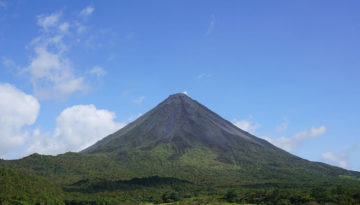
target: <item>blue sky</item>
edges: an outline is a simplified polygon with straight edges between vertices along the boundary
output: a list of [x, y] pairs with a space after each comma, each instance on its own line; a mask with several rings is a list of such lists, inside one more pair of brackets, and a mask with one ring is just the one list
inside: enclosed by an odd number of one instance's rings
[[236, 125], [301, 157], [315, 161], [320, 161], [355, 170], [360, 170], [360, 133], [359, 129], [360, 103], [360, 37], [360, 3], [356, 1], [235, 1], [39, 1], [18, 1], [0, 0], [0, 157], [8, 159], [19, 158], [34, 152], [53, 155], [68, 151], [78, 151], [120, 128], [155, 106], [171, 94], [186, 91], [189, 96], [208, 107]]

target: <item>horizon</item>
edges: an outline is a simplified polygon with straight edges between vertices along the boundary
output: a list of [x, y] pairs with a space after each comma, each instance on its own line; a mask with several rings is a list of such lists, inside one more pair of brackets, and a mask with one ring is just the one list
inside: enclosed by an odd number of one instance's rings
[[272, 3], [263, 1], [261, 5], [250, 1], [212, 2], [158, 2], [154, 4], [147, 2], [73, 2], [69, 1], [57, 2], [38, 1], [35, 8], [32, 2], [0, 0], [0, 159], [18, 159], [34, 153], [55, 155], [67, 152], [78, 152], [120, 129], [157, 105], [169, 95], [182, 93], [194, 99], [236, 126], [295, 155], [308, 160], [321, 162], [360, 172], [360, 132], [357, 128], [359, 122], [360, 84], [358, 80], [360, 61], [356, 55], [360, 46], [360, 17], [358, 13], [359, 3], [354, 0], [345, 5], [335, 1], [321, 2], [283, 1]]

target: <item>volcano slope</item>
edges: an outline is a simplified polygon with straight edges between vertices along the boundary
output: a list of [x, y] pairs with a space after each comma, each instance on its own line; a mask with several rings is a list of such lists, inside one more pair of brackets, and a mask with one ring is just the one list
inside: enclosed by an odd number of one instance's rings
[[[1, 161], [0, 166], [20, 171], [55, 182], [65, 190], [80, 190], [79, 188], [67, 189], [68, 185], [75, 186], [80, 182], [99, 181], [100, 179], [105, 181], [128, 180], [135, 178], [143, 178], [158, 176], [168, 179], [174, 179], [192, 184], [190, 189], [203, 190], [211, 190], [204, 193], [221, 193], [225, 190], [242, 188], [247, 189], [303, 189], [310, 190], [315, 187], [344, 186], [360, 187], [359, 181], [360, 173], [339, 168], [322, 163], [307, 161], [276, 147], [268, 142], [240, 129], [196, 101], [184, 94], [175, 94], [170, 96], [153, 109], [118, 131], [104, 138], [93, 145], [78, 153], [67, 153], [56, 156], [49, 156], [34, 154], [19, 160]], [[352, 192], [350, 198], [354, 199], [357, 192]], [[82, 187], [89, 187], [82, 182]], [[310, 191], [305, 193], [310, 195]]]
[[259, 180], [263, 181], [274, 182], [280, 179], [293, 179], [297, 177], [304, 181], [310, 176], [324, 177], [356, 174], [324, 164], [310, 162], [290, 154], [276, 147], [264, 140], [256, 137], [238, 128], [204, 106], [184, 94], [176, 94], [171, 96], [156, 107], [129, 125], [82, 151], [83, 154], [104, 154], [111, 155], [113, 159], [128, 164], [130, 170], [138, 172], [148, 173], [171, 174], [177, 177], [185, 177], [192, 181], [204, 183], [227, 184], [245, 184], [255, 182]]

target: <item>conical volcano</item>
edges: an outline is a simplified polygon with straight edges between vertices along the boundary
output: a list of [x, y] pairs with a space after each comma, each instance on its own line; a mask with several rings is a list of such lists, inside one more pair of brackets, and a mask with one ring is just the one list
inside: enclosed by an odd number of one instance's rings
[[201, 185], [220, 186], [252, 186], [258, 184], [266, 185], [292, 184], [297, 186], [301, 184], [312, 185], [314, 180], [320, 183], [338, 180], [341, 175], [360, 177], [359, 173], [321, 163], [308, 161], [291, 154], [273, 145], [266, 141], [240, 129], [196, 101], [184, 94], [175, 94], [170, 96], [154, 108], [120, 130], [106, 137], [79, 153], [66, 153], [62, 155], [54, 156], [33, 155], [19, 160], [0, 162], [0, 166], [31, 170], [35, 175], [44, 176], [49, 179], [69, 183], [79, 180], [101, 176], [105, 178], [127, 180], [137, 177], [172, 177]]
[[[311, 191], [314, 186], [326, 187], [338, 185], [354, 186], [359, 187], [360, 173], [339, 168], [322, 163], [308, 161], [291, 154], [267, 142], [240, 129], [196, 101], [184, 94], [175, 94], [170, 96], [150, 111], [118, 131], [106, 137], [79, 153], [67, 153], [56, 156], [50, 156], [34, 154], [19, 160], [0, 160], [0, 166], [18, 171], [25, 171], [29, 174], [55, 182], [60, 185], [67, 194], [73, 195], [76, 200], [79, 196], [88, 197], [94, 196], [115, 197], [122, 196], [124, 200], [128, 200], [128, 196], [138, 197], [142, 195], [141, 201], [154, 200], [145, 196], [166, 198], [166, 191], [173, 190], [190, 196], [205, 195], [217, 195], [227, 189], [237, 188], [248, 193], [244, 195], [257, 198], [248, 202], [261, 203], [271, 200], [280, 193], [274, 191], [270, 196], [267, 192], [259, 193], [266, 197], [260, 200], [254, 191], [280, 189], [300, 191], [305, 198], [286, 194], [286, 197], [296, 201], [296, 204], [303, 204], [308, 201], [308, 193], [314, 193], [314, 197], [323, 203], [323, 195], [316, 195], [316, 193], [331, 193], [327, 191]], [[341, 189], [335, 189], [342, 195]], [[356, 193], [350, 189], [349, 193]]]
[[246, 146], [254, 146], [266, 148], [274, 148], [271, 144], [248, 133], [240, 129], [196, 101], [184, 94], [180, 93], [170, 96], [153, 109], [132, 123], [115, 133], [98, 142], [94, 145], [84, 150], [83, 153], [111, 152], [122, 151], [130, 149], [137, 149], [146, 150], [151, 149], [162, 143], [169, 143], [180, 152], [184, 152], [187, 149], [201, 145], [220, 151], [227, 151]]
[[[87, 154], [106, 154], [123, 163], [131, 164], [135, 163], [140, 164], [145, 163], [143, 169], [150, 173], [163, 174], [184, 178], [188, 172], [195, 170], [199, 173], [192, 178], [202, 178], [212, 176], [214, 180], [225, 178], [235, 178], [239, 181], [247, 181], [243, 177], [256, 181], [260, 178], [275, 181], [286, 178], [306, 178], [311, 175], [324, 176], [337, 176], [348, 171], [321, 163], [310, 162], [293, 155], [273, 145], [268, 142], [240, 129], [185, 94], [179, 93], [170, 96], [154, 108], [136, 120], [120, 130], [106, 137], [92, 146], [80, 152]], [[227, 173], [227, 176], [220, 174], [220, 172]], [[155, 166], [149, 167], [148, 162]]]

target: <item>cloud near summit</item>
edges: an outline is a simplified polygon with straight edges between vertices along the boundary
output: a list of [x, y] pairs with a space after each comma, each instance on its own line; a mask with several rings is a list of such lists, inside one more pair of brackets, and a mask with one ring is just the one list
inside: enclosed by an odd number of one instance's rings
[[253, 134], [260, 126], [260, 124], [255, 122], [253, 122], [249, 120], [238, 120], [234, 119], [233, 122], [234, 125], [241, 129], [245, 131]]
[[285, 136], [275, 138], [275, 137], [264, 136], [263, 139], [264, 139], [277, 146], [289, 152], [291, 152], [292, 151], [309, 139], [313, 139], [319, 137], [323, 135], [327, 132], [327, 130], [326, 126], [322, 126], [318, 127], [313, 127], [307, 130], [305, 130], [301, 131], [290, 137], [283, 137]]
[[42, 134], [39, 129], [34, 131], [34, 135], [35, 141], [31, 143], [24, 153], [29, 154], [36, 152], [43, 154], [52, 154], [50, 155], [58, 154], [70, 151], [80, 151], [97, 142], [97, 141], [123, 127], [126, 123], [121, 123], [114, 120], [116, 116], [115, 113], [102, 109], [98, 109], [93, 105], [77, 105], [64, 109], [56, 119], [56, 127], [54, 133], [51, 135]]

